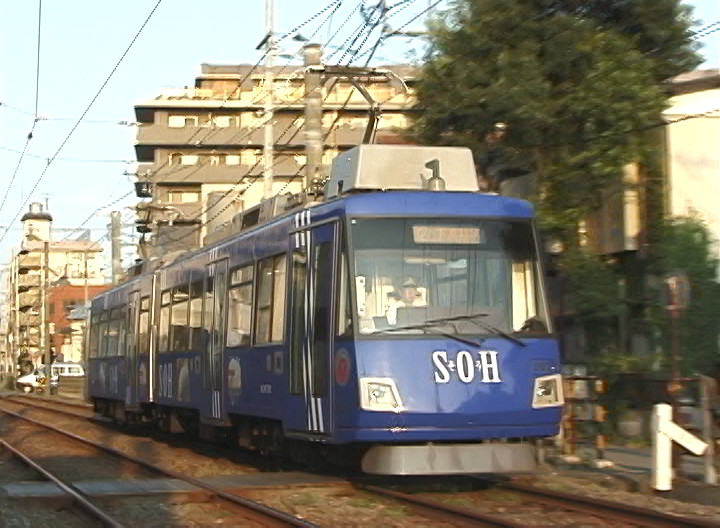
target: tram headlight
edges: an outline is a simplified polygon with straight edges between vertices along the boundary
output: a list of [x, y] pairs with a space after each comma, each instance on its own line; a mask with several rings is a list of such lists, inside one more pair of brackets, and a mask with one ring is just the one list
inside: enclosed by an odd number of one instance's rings
[[560, 374], [539, 377], [534, 380], [532, 408], [542, 408], [546, 407], [559, 406], [564, 404], [564, 399], [562, 382], [562, 378]]
[[372, 411], [384, 411], [399, 412], [403, 410], [402, 403], [397, 387], [393, 379], [389, 378], [360, 378], [360, 400], [362, 409]]

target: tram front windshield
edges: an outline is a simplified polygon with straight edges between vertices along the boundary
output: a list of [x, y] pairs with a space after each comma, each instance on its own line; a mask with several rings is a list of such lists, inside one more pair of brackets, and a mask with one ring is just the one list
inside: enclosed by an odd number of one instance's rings
[[460, 334], [484, 334], [490, 326], [506, 333], [522, 332], [547, 333], [551, 330], [541, 294], [537, 253], [532, 226], [529, 221], [477, 219], [374, 218], [370, 219], [356, 218], [351, 220], [350, 231], [354, 256], [355, 290], [358, 327], [362, 336], [390, 330], [394, 333], [418, 333], [424, 330], [423, 325], [436, 325], [438, 320], [449, 326], [439, 330]]

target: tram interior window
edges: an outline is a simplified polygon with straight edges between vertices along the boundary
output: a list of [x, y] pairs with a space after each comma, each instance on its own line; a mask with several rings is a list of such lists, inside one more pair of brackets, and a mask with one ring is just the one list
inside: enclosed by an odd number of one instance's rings
[[141, 299], [140, 308], [139, 330], [138, 343], [138, 354], [149, 354], [149, 317], [150, 301], [148, 296]]
[[177, 352], [187, 351], [189, 342], [188, 335], [188, 319], [189, 297], [189, 288], [188, 284], [184, 284], [173, 289], [171, 316], [171, 337], [172, 343], [171, 350]]
[[249, 265], [232, 271], [231, 282], [231, 288], [229, 294], [229, 310], [227, 340], [227, 347], [237, 347], [250, 344], [251, 323], [252, 313], [253, 281], [253, 266]]
[[285, 254], [258, 261], [258, 286], [255, 337], [255, 343], [262, 344], [272, 342], [281, 342], [283, 338], [286, 264]]
[[169, 340], [170, 318], [170, 305], [171, 299], [170, 290], [162, 293], [161, 301], [158, 346], [158, 350], [160, 353], [169, 351]]
[[203, 285], [202, 281], [194, 281], [190, 286], [189, 341], [191, 351], [200, 351], [203, 345], [202, 322], [202, 297]]

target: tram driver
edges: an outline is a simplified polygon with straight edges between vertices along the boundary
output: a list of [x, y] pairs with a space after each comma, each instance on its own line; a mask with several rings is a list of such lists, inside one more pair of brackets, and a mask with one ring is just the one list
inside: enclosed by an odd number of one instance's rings
[[412, 277], [406, 277], [402, 282], [400, 287], [395, 291], [388, 294], [388, 305], [386, 315], [387, 320], [390, 325], [397, 325], [397, 313], [399, 308], [404, 307], [423, 307], [427, 306], [426, 301], [418, 290], [417, 282]]

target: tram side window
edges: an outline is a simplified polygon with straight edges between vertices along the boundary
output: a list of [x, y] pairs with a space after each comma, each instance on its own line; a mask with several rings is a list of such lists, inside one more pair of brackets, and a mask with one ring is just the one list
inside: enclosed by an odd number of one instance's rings
[[99, 331], [100, 319], [98, 315], [93, 315], [91, 320], [90, 341], [90, 357], [94, 358], [98, 357], [98, 339]]
[[118, 352], [119, 337], [120, 331], [119, 309], [116, 308], [111, 311], [110, 318], [107, 329], [106, 342], [106, 351], [105, 355], [108, 357], [116, 356]]
[[251, 323], [252, 315], [253, 280], [253, 266], [249, 265], [244, 267], [234, 270], [231, 277], [231, 288], [229, 294], [229, 316], [228, 320], [227, 347], [237, 347], [250, 344]]
[[139, 354], [149, 354], [149, 321], [150, 301], [149, 297], [143, 297], [140, 302], [140, 315], [139, 326], [138, 349]]
[[212, 334], [213, 318], [214, 294], [214, 281], [212, 276], [208, 276], [205, 280], [204, 304], [203, 325], [202, 332], [205, 351], [203, 357], [204, 387], [209, 388], [211, 381], [211, 357], [212, 345], [211, 338]]
[[117, 348], [116, 355], [123, 356], [126, 354], [127, 333], [127, 322], [128, 316], [127, 311], [127, 307], [123, 306], [117, 310], [117, 315], [116, 313], [118, 327], [118, 331]]
[[168, 352], [169, 348], [170, 313], [171, 295], [171, 291], [166, 291], [162, 293], [161, 300], [160, 317], [159, 326], [158, 351], [162, 353], [164, 352]]
[[202, 280], [191, 283], [190, 287], [189, 341], [191, 351], [201, 352], [204, 342], [202, 328], [203, 307], [202, 302], [203, 284]]
[[291, 324], [290, 363], [290, 393], [299, 394], [303, 392], [303, 361], [302, 357], [304, 341], [306, 337], [305, 327], [306, 315], [305, 295], [307, 283], [307, 256], [304, 250], [299, 250], [292, 253], [291, 298]]
[[188, 284], [184, 284], [173, 289], [171, 317], [171, 337], [172, 343], [171, 350], [175, 352], [180, 352], [187, 351], [189, 342], [188, 337], [188, 319], [189, 297], [189, 288]]
[[340, 263], [337, 281], [338, 300], [336, 310], [336, 335], [341, 336], [347, 336], [352, 335], [352, 313], [351, 296], [347, 252], [343, 243], [343, 250], [340, 254]]
[[278, 255], [258, 262], [258, 287], [256, 314], [255, 343], [262, 344], [276, 342], [281, 342], [283, 337], [286, 271], [286, 255]]
[[107, 357], [107, 338], [108, 324], [107, 320], [109, 316], [108, 312], [103, 312], [100, 317], [100, 322], [98, 330], [98, 357]]

